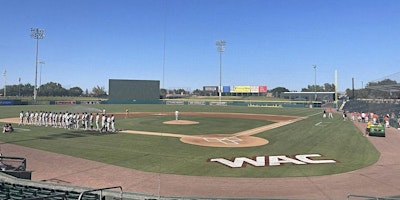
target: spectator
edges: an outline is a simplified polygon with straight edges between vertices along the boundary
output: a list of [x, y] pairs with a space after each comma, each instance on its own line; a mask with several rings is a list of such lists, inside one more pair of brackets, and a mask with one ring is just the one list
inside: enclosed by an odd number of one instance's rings
[[400, 131], [400, 116], [397, 121], [398, 123], [398, 128]]
[[384, 119], [385, 123], [385, 127], [387, 128], [391, 127], [389, 125], [389, 114], [387, 114]]
[[342, 113], [343, 121], [346, 121], [347, 117], [347, 114], [345, 110], [343, 110], [343, 115]]

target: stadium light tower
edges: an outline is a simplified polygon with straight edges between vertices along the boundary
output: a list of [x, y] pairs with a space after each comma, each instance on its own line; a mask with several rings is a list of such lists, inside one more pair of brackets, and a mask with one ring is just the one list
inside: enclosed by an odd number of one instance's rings
[[34, 39], [36, 39], [36, 60], [35, 65], [36, 63], [35, 78], [34, 96], [34, 100], [36, 103], [37, 91], [37, 82], [38, 60], [38, 44], [39, 39], [43, 39], [45, 36], [45, 30], [43, 29], [35, 28], [31, 28], [31, 37]]
[[20, 99], [21, 94], [20, 96], [20, 87], [21, 83], [21, 79], [19, 76], [18, 82], [19, 80], [18, 89], [18, 96]]
[[316, 70], [317, 66], [315, 65], [313, 65], [314, 71], [314, 100], [318, 99], [317, 98], [316, 89]]
[[5, 70], [3, 74], [4, 80], [4, 97], [6, 97], [6, 77], [7, 71]]
[[39, 60], [40, 68], [40, 73], [39, 84], [39, 88], [42, 84], [41, 80], [42, 70], [42, 65], [45, 64], [45, 61], [41, 60], [40, 62]]
[[222, 92], [222, 52], [224, 52], [225, 51], [226, 41], [222, 40], [217, 40], [216, 42], [217, 50], [220, 54], [220, 76], [219, 91], [218, 89], [219, 93], [219, 101], [221, 104]]

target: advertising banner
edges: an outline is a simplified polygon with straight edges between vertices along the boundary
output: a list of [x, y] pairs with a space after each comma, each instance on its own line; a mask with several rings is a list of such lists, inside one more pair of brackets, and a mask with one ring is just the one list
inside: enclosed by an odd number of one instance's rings
[[250, 92], [253, 93], [259, 93], [259, 86], [250, 86]]
[[[222, 92], [225, 93], [267, 93], [267, 86], [222, 86]], [[203, 86], [203, 90], [206, 91], [218, 92], [218, 86]]]
[[231, 87], [229, 86], [223, 86], [222, 90], [223, 88], [222, 92], [225, 93], [230, 93], [231, 91]]
[[251, 86], [234, 86], [233, 91], [230, 92], [237, 93], [250, 93], [251, 91]]
[[185, 102], [183, 101], [166, 101], [166, 105], [184, 105]]
[[210, 92], [218, 91], [218, 86], [204, 86], [203, 89], [205, 91], [212, 91]]
[[267, 86], [259, 86], [259, 92], [262, 93], [267, 93]]
[[72, 104], [76, 104], [76, 101], [55, 101], [55, 104], [58, 105], [65, 105]]
[[5, 99], [6, 100], [0, 100], [0, 105], [14, 105], [14, 101], [13, 100], [9, 100]]

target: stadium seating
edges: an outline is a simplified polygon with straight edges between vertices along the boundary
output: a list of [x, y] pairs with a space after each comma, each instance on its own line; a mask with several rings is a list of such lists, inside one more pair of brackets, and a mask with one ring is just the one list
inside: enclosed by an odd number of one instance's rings
[[398, 102], [373, 101], [353, 100], [347, 102], [346, 103], [343, 108], [343, 110], [350, 112], [371, 112], [376, 113], [379, 115], [383, 116], [387, 114], [395, 113], [396, 115], [400, 113], [400, 103]]
[[[59, 190], [40, 187], [30, 186], [18, 184], [13, 184], [5, 182], [1, 182], [0, 187], [0, 200], [10, 199], [14, 200], [31, 199], [40, 199], [59, 200], [63, 199], [74, 200], [78, 200], [80, 195], [83, 194], [80, 192]], [[90, 193], [84, 193], [81, 198], [83, 200], [96, 200], [101, 198], [98, 194]]]

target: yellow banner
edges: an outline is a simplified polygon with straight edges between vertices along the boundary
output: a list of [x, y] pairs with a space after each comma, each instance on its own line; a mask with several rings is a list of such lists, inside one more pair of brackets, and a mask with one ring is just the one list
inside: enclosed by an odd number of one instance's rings
[[250, 93], [251, 91], [251, 86], [234, 86], [233, 91], [231, 92], [238, 93]]

